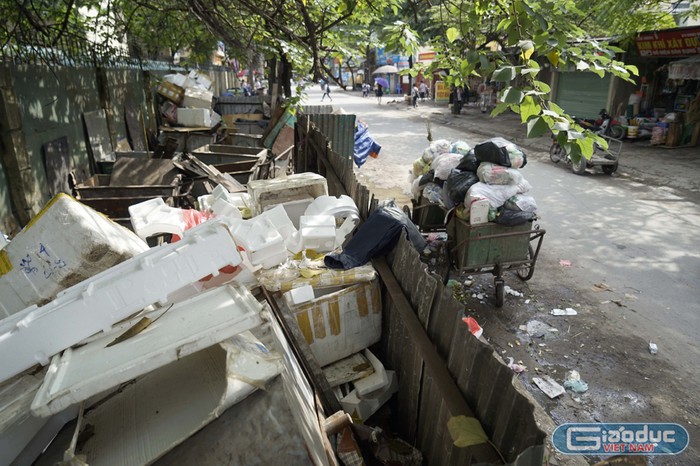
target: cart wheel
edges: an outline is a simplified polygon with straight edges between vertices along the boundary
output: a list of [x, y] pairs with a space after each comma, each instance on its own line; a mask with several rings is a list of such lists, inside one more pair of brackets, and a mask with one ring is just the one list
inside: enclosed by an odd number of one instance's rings
[[524, 269], [516, 269], [516, 273], [519, 278], [524, 281], [531, 279], [534, 273], [534, 266], [532, 262], [533, 261], [534, 253], [532, 246], [528, 244], [528, 259], [531, 265]]
[[587, 164], [587, 160], [582, 154], [579, 158], [579, 162], [577, 163], [572, 160], [571, 163], [573, 173], [577, 174], [578, 175], [584, 175], [586, 171]]
[[553, 143], [550, 148], [549, 150], [550, 158], [552, 162], [557, 163], [562, 160], [563, 154], [563, 148], [557, 143]]
[[618, 168], [618, 164], [616, 163], [613, 165], [602, 165], [601, 168], [604, 174], [609, 175], [611, 175], [616, 172]]
[[495, 282], [496, 302], [496, 306], [498, 307], [502, 307], [504, 303], [504, 281], [501, 279], [495, 279], [494, 284]]

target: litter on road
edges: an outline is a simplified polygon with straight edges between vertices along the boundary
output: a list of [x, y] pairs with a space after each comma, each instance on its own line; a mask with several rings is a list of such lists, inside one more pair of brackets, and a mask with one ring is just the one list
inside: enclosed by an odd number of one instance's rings
[[578, 314], [576, 310], [572, 308], [568, 308], [564, 309], [554, 308], [550, 313], [551, 315], [556, 316], [574, 316]]
[[535, 377], [532, 379], [536, 386], [546, 394], [549, 398], [553, 399], [567, 392], [565, 389], [549, 376], [546, 375], [542, 377]]

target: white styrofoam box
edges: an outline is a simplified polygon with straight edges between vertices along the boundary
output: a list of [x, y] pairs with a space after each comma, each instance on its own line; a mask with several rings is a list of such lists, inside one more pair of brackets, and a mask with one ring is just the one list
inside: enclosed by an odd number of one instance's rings
[[4, 247], [8, 244], [8, 240], [5, 234], [1, 231], [0, 232], [0, 250], [4, 249]]
[[35, 304], [42, 305], [55, 298], [57, 293], [121, 262], [147, 250], [149, 246], [134, 233], [108, 219], [103, 215], [65, 194], [58, 194], [42, 210], [0, 253], [0, 320]]
[[293, 254], [300, 252], [302, 248], [302, 239], [297, 229], [291, 220], [286, 210], [283, 205], [277, 205], [265, 211], [256, 217], [259, 218], [269, 219], [270, 221], [284, 239], [287, 250]]
[[54, 300], [42, 307], [33, 306], [0, 321], [0, 354], [12, 354], [13, 358], [0, 359], [0, 381], [4, 381], [37, 363], [45, 365], [53, 355], [100, 331], [108, 331], [113, 324], [156, 302], [166, 303], [168, 294], [211, 274], [217, 275], [220, 268], [230, 265], [236, 266], [242, 261], [227, 225], [216, 218], [188, 230], [180, 241], [150, 249], [78, 284], [60, 293]]
[[[323, 176], [309, 172], [290, 175], [285, 178], [278, 178], [270, 180], [252, 180], [247, 183], [247, 190], [251, 197], [252, 209], [252, 214], [257, 215], [263, 212], [267, 206], [271, 206], [286, 203], [293, 201], [313, 199], [328, 194], [327, 182]], [[288, 211], [290, 218], [294, 223], [294, 215]], [[304, 212], [308, 206], [301, 211]]]
[[365, 349], [364, 354], [374, 369], [374, 372], [366, 377], [357, 380], [353, 382], [356, 391], [359, 396], [365, 396], [382, 388], [389, 384], [389, 379], [383, 365], [376, 356], [367, 349]]
[[310, 285], [305, 285], [293, 289], [283, 294], [287, 302], [290, 307], [294, 307], [309, 301], [313, 300], [315, 297], [313, 287]]
[[398, 391], [398, 380], [394, 371], [386, 371], [389, 381], [389, 383], [379, 390], [368, 394], [364, 396], [359, 396], [356, 389], [340, 400], [344, 411], [350, 414], [353, 419], [358, 419], [365, 421], [390, 399], [392, 395]]
[[317, 298], [292, 310], [294, 316], [306, 341], [320, 366], [324, 366], [362, 350], [379, 341], [381, 334], [382, 315], [381, 310], [381, 293], [378, 279], [346, 287], [332, 293], [322, 295], [323, 288], [314, 288]]
[[162, 233], [168, 233], [175, 234], [182, 238], [185, 228], [181, 209], [172, 207], [166, 205], [162, 198], [154, 198], [128, 207], [129, 212], [132, 225], [136, 234], [143, 239]]
[[217, 199], [211, 207], [211, 211], [218, 216], [225, 216], [237, 219], [241, 219], [243, 218], [239, 208], [228, 202], [228, 200], [222, 199]]
[[214, 127], [220, 123], [222, 119], [220, 115], [212, 110], [210, 110], [210, 117], [211, 127]]
[[177, 113], [177, 123], [180, 125], [190, 127], [213, 127], [212, 123], [210, 110], [207, 108], [178, 108]]
[[[184, 97], [181, 106], [184, 107], [206, 109], [210, 109], [212, 105], [213, 94], [209, 91], [195, 87], [190, 87], [185, 89]], [[178, 109], [178, 114], [180, 113], [180, 109]]]
[[258, 215], [258, 218], [264, 218], [270, 220], [270, 221], [283, 237], [294, 235], [297, 231], [297, 229], [292, 222], [286, 211], [282, 205], [278, 205]]
[[255, 265], [262, 265], [263, 268], [268, 269], [287, 261], [287, 251], [284, 240], [271, 221], [267, 218], [255, 217], [249, 220], [239, 221], [232, 225], [232, 233], [237, 244], [242, 247], [249, 256], [251, 263]]
[[[280, 369], [278, 359], [272, 358], [259, 341], [240, 343], [241, 334], [226, 341], [185, 357], [142, 376], [116, 394], [84, 414], [84, 424], [94, 425], [94, 434], [85, 441], [80, 453], [86, 456], [86, 463], [91, 465], [114, 466], [151, 464], [170, 450], [220, 416], [230, 407], [239, 402], [278, 374]], [[255, 362], [248, 364], [239, 363], [253, 358]]]
[[335, 248], [336, 236], [336, 227], [335, 218], [331, 215], [305, 215], [300, 218], [300, 231], [303, 243], [304, 249], [312, 249], [318, 252], [327, 252], [331, 251]]
[[41, 418], [31, 415], [30, 410], [31, 402], [38, 390], [44, 378], [46, 369], [35, 374], [26, 372], [0, 384], [0, 464], [5, 465], [33, 464], [36, 459], [65, 424], [74, 418], [77, 413], [77, 407], [62, 412], [50, 418]]
[[183, 88], [185, 88], [187, 84], [187, 76], [179, 73], [173, 73], [175, 74], [170, 74], [163, 76], [163, 80], [171, 83]]
[[488, 222], [488, 215], [490, 207], [490, 204], [488, 200], [483, 199], [472, 202], [470, 206], [470, 213], [469, 220], [471, 225], [483, 224]]
[[319, 196], [310, 204], [304, 213], [304, 215], [332, 215], [338, 218], [346, 218], [351, 215], [359, 216], [359, 210], [352, 198], [346, 195], [342, 195], [338, 197], [330, 196]]
[[46, 417], [137, 377], [154, 370], [182, 357], [213, 345], [262, 323], [259, 314], [263, 307], [246, 288], [236, 284], [211, 289], [168, 308], [158, 309], [145, 315], [154, 323], [140, 333], [120, 343], [107, 347], [111, 342], [134, 324], [135, 320], [108, 333], [102, 337], [74, 350], [69, 348], [60, 355], [54, 356], [43, 384], [32, 402], [31, 408], [33, 415]]
[[206, 90], [210, 90], [212, 83], [211, 79], [206, 75], [193, 70], [188, 74], [188, 78], [199, 87]]
[[200, 210], [211, 210], [212, 207], [216, 200], [221, 199], [239, 208], [250, 208], [250, 195], [246, 192], [229, 193], [227, 189], [219, 184], [213, 189], [211, 194], [198, 197], [198, 201]]

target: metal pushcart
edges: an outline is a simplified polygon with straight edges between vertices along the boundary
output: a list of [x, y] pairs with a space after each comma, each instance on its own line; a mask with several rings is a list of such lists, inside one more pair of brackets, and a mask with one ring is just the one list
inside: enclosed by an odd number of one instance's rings
[[404, 205], [404, 211], [411, 220], [419, 229], [422, 232], [445, 231], [445, 218], [447, 213], [446, 209], [437, 204], [432, 203], [422, 196], [417, 201], [412, 199], [412, 209]]
[[504, 271], [513, 271], [524, 281], [528, 280], [533, 276], [536, 262], [546, 230], [540, 228], [538, 224], [531, 222], [516, 226], [505, 226], [490, 222], [485, 224], [472, 225], [454, 216], [447, 222], [448, 244], [447, 249], [448, 263], [460, 273], [490, 273], [494, 275], [494, 282], [496, 297], [496, 306], [501, 307], [504, 302]]

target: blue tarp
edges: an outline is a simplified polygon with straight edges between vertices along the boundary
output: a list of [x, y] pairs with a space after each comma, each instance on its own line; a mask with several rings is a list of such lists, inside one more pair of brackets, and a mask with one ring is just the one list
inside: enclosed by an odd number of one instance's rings
[[355, 130], [354, 145], [354, 160], [357, 166], [360, 167], [366, 162], [368, 156], [372, 156], [376, 158], [381, 150], [381, 146], [375, 142], [369, 133], [367, 125], [359, 119]]

